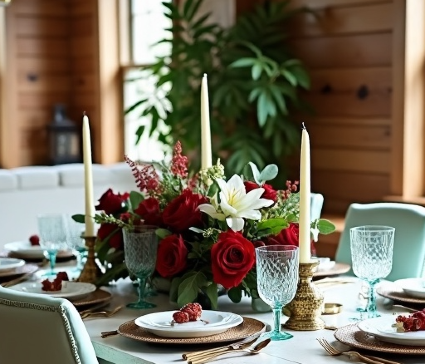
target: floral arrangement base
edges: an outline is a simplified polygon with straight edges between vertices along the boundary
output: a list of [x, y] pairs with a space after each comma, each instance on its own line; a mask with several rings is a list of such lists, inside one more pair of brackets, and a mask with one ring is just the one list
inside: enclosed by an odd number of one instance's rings
[[324, 299], [322, 292], [318, 289], [312, 281], [313, 274], [316, 268], [319, 263], [317, 261], [309, 263], [300, 263], [299, 270], [299, 281], [296, 294], [294, 298], [286, 307], [290, 313], [290, 317], [284, 327], [299, 331], [311, 331], [323, 329], [325, 325], [324, 321], [320, 318]]

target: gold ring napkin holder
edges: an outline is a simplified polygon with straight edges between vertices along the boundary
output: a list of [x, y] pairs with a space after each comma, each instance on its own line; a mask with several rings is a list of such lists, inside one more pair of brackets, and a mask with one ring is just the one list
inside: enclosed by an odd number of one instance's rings
[[323, 329], [325, 325], [324, 321], [320, 318], [322, 311], [324, 299], [323, 293], [316, 286], [312, 281], [313, 275], [319, 263], [318, 261], [314, 261], [307, 263], [300, 263], [299, 268], [299, 280], [296, 293], [294, 298], [286, 307], [290, 313], [290, 317], [284, 326], [289, 329], [292, 329], [298, 331], [310, 331]]
[[102, 274], [102, 272], [95, 260], [95, 250], [96, 236], [83, 236], [81, 237], [85, 240], [85, 244], [87, 248], [87, 259], [81, 272], [77, 280], [79, 282], [91, 283], [95, 284], [98, 279]]

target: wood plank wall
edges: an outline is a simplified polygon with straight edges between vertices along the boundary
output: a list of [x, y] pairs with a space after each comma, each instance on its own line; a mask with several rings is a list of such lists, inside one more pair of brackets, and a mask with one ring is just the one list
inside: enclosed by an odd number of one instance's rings
[[80, 127], [84, 110], [89, 115], [93, 141], [94, 161], [101, 160], [100, 139], [99, 84], [97, 10], [97, 2], [82, 0], [15, 0], [6, 9], [7, 42], [6, 77], [5, 81], [9, 94], [6, 99], [7, 117], [10, 121], [10, 127], [3, 128], [0, 137], [2, 148], [1, 161], [2, 167], [8, 168], [27, 165], [48, 164], [48, 141], [47, 126], [53, 118], [53, 105], [60, 102], [66, 106], [68, 117]]
[[311, 90], [303, 95], [305, 100], [314, 108], [315, 114], [304, 118], [309, 131], [312, 145], [312, 189], [323, 194], [325, 198], [324, 212], [344, 214], [350, 202], [364, 202], [379, 201], [390, 192], [391, 173], [392, 121], [393, 30], [394, 25], [393, 0], [293, 0], [293, 6], [307, 6], [314, 10], [314, 14], [303, 14], [295, 20], [291, 29], [291, 43], [295, 55], [301, 59], [308, 68], [312, 81]]
[[69, 49], [69, 41], [68, 0], [36, 0], [26, 1], [18, 0], [13, 2], [6, 8], [7, 52], [6, 65], [7, 69], [5, 82], [9, 93], [6, 106], [8, 110], [7, 116], [10, 126], [1, 136], [3, 145], [7, 145], [8, 155], [2, 155], [4, 167], [14, 167], [20, 165], [45, 164], [48, 159], [48, 144], [46, 127], [53, 118], [53, 105], [57, 103], [69, 104], [71, 88]]

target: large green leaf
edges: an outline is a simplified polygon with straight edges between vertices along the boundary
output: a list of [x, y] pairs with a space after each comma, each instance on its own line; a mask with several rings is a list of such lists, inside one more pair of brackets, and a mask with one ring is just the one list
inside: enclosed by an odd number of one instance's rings
[[206, 276], [201, 272], [193, 272], [193, 271], [183, 277], [178, 289], [178, 297], [177, 302], [180, 307], [187, 303], [192, 302], [195, 300], [199, 292], [203, 287], [207, 286], [208, 282]]

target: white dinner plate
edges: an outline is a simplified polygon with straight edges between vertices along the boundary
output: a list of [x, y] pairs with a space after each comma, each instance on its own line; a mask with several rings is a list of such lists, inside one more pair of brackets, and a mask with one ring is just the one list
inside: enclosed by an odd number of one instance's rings
[[221, 333], [242, 323], [244, 319], [235, 313], [204, 310], [202, 312], [201, 320], [193, 322], [189, 322], [180, 324], [176, 323], [172, 324], [173, 318], [173, 314], [177, 311], [168, 311], [144, 315], [135, 319], [135, 324], [158, 336], [174, 338], [180, 338], [203, 337]]
[[24, 265], [25, 263], [25, 261], [21, 259], [9, 258], [0, 258], [0, 271], [5, 271], [20, 267]]
[[[28, 241], [18, 241], [14, 242], [11, 242], [4, 245], [4, 248], [8, 251], [12, 252], [16, 257], [24, 258], [43, 259], [44, 257], [43, 250], [40, 245], [33, 245]], [[57, 256], [58, 258], [62, 258], [71, 257], [73, 254], [71, 250], [59, 250]]]
[[331, 269], [335, 266], [335, 261], [332, 261], [330, 258], [326, 257], [320, 257], [318, 258], [319, 264], [317, 268], [317, 270], [322, 271], [330, 270]]
[[404, 279], [396, 280], [394, 283], [401, 288], [402, 288], [405, 293], [410, 296], [420, 298], [425, 298], [425, 279], [421, 278], [406, 278], [408, 279]]
[[425, 330], [418, 331], [406, 332], [397, 332], [396, 328], [394, 327], [396, 316], [388, 316], [386, 317], [379, 317], [375, 318], [367, 319], [358, 323], [358, 328], [362, 331], [374, 336], [378, 339], [385, 342], [393, 343], [401, 345], [412, 346], [425, 346]]
[[96, 286], [90, 283], [78, 282], [62, 281], [62, 289], [59, 291], [43, 291], [41, 282], [25, 282], [9, 287], [9, 289], [31, 293], [47, 295], [54, 297], [66, 298], [72, 300], [80, 299], [88, 295], [96, 290]]

